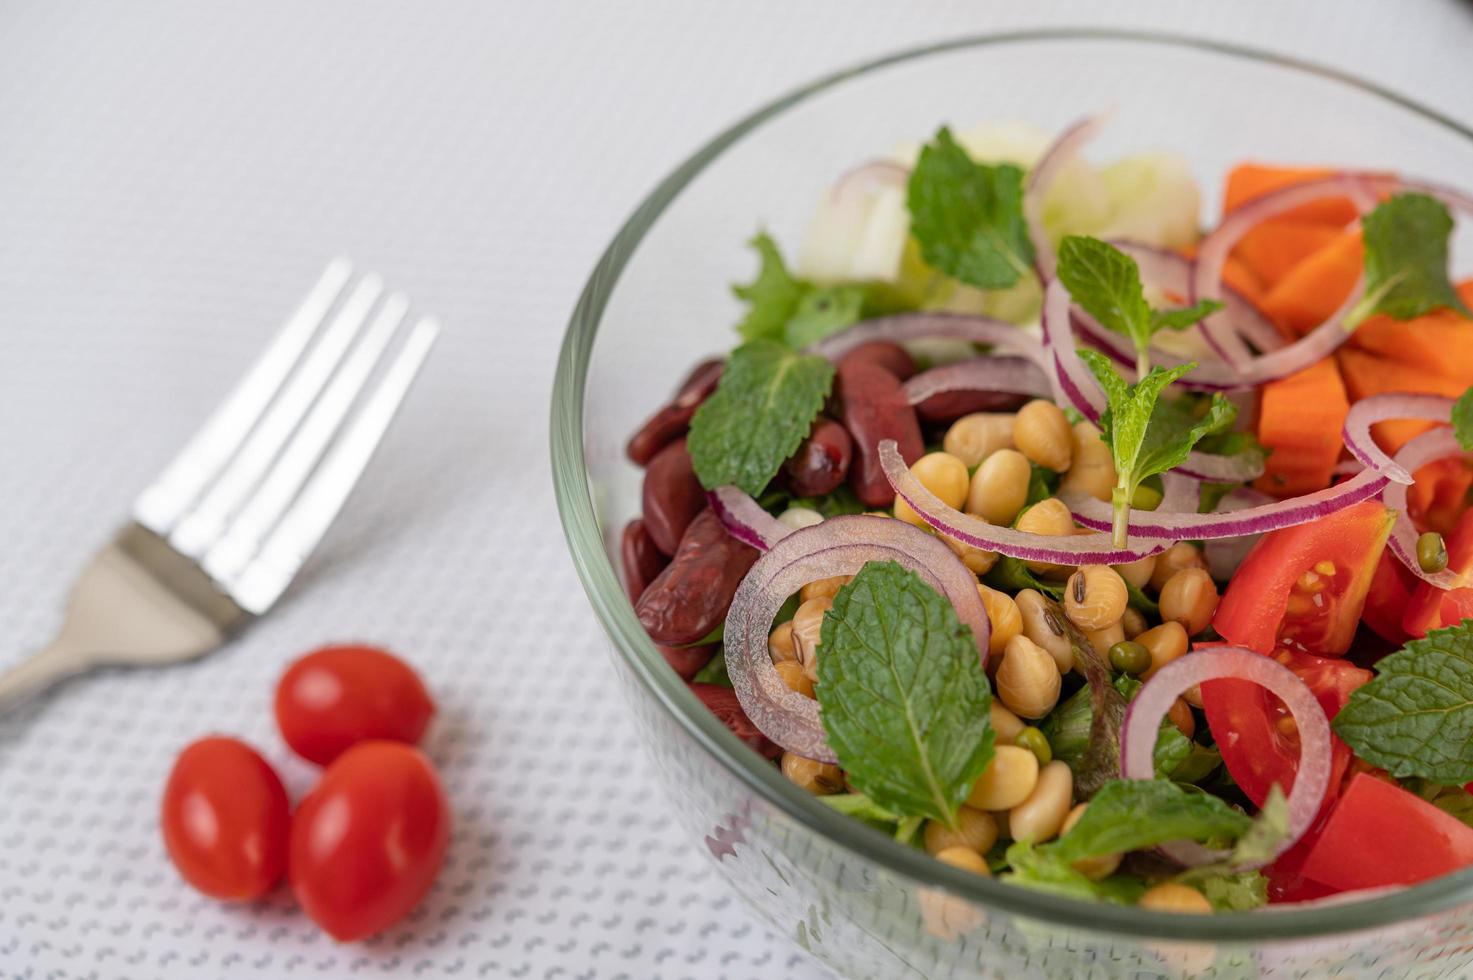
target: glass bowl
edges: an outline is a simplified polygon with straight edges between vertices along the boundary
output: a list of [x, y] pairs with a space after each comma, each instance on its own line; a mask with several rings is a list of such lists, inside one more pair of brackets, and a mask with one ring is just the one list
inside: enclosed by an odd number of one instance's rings
[[573, 314], [558, 365], [552, 405], [552, 459], [557, 500], [572, 555], [595, 611], [612, 642], [616, 671], [679, 821], [704, 855], [764, 922], [848, 977], [968, 976], [1033, 977], [1468, 975], [1473, 963], [1473, 870], [1365, 901], [1203, 918], [1092, 904], [979, 878], [949, 867], [827, 808], [795, 787], [726, 730], [671, 671], [639, 626], [615, 572], [619, 531], [638, 510], [640, 473], [623, 457], [623, 442], [701, 356], [732, 347], [738, 311], [728, 284], [749, 278], [754, 260], [742, 243], [765, 227], [793, 254], [819, 194], [847, 167], [934, 132], [936, 126], [1016, 118], [1054, 131], [1083, 115], [1112, 108], [1113, 121], [1088, 154], [1100, 161], [1155, 148], [1184, 154], [1196, 169], [1207, 215], [1217, 214], [1221, 176], [1234, 161], [1250, 159], [1388, 168], [1465, 186], [1473, 169], [1473, 131], [1360, 79], [1255, 51], [1193, 39], [1101, 30], [1053, 30], [971, 37], [890, 56], [814, 82], [761, 109], [714, 138], [658, 185], [621, 228], [592, 274]]

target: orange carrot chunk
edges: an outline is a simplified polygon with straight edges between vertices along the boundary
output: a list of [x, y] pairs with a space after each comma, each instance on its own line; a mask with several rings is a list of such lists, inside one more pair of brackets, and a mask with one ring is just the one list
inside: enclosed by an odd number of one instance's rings
[[1342, 234], [1301, 261], [1268, 291], [1262, 302], [1262, 310], [1277, 326], [1296, 335], [1302, 335], [1322, 323], [1336, 311], [1348, 297], [1362, 271], [1364, 256], [1362, 239], [1358, 231]]
[[1270, 289], [1282, 280], [1304, 260], [1332, 243], [1343, 235], [1343, 231], [1327, 224], [1290, 219], [1267, 221], [1255, 227], [1240, 239], [1232, 254], [1252, 271], [1260, 282]]
[[[1224, 212], [1231, 212], [1250, 200], [1291, 185], [1329, 176], [1334, 172], [1328, 168], [1308, 167], [1289, 167], [1250, 163], [1243, 163], [1232, 169], [1227, 176], [1224, 193]], [[1341, 227], [1356, 219], [1358, 213], [1353, 203], [1348, 198], [1337, 197], [1318, 200], [1275, 215], [1275, 219], [1289, 219], [1329, 224]]]
[[1271, 451], [1264, 474], [1255, 484], [1260, 491], [1279, 497], [1295, 496], [1327, 487], [1342, 449], [1341, 431], [1350, 405], [1335, 360], [1327, 358], [1298, 373], [1262, 386], [1257, 437]]
[[[1357, 328], [1350, 342], [1355, 347], [1421, 370], [1453, 378], [1464, 386], [1473, 385], [1473, 320], [1452, 309], [1440, 309], [1411, 320], [1399, 321], [1383, 315], [1369, 317]], [[1473, 278], [1458, 285], [1458, 291], [1465, 304], [1473, 308]]]
[[[1351, 348], [1341, 348], [1336, 354], [1346, 387], [1353, 401], [1389, 392], [1428, 393], [1456, 397], [1468, 387], [1457, 379]], [[1436, 423], [1414, 420], [1394, 420], [1375, 424], [1372, 429], [1373, 437], [1386, 452], [1395, 452], [1409, 440], [1433, 427]]]

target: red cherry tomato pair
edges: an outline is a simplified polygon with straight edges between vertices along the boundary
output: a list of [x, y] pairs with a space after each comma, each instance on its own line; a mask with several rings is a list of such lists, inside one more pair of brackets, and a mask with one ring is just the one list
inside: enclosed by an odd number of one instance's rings
[[292, 890], [312, 919], [340, 941], [364, 938], [402, 918], [425, 896], [440, 866], [449, 840], [450, 812], [432, 764], [412, 746], [422, 736], [435, 708], [418, 676], [405, 663], [382, 651], [363, 647], [332, 647], [311, 653], [291, 666], [278, 685], [275, 702], [277, 720], [286, 741], [299, 755], [328, 767], [292, 816], [281, 780], [267, 762], [248, 745], [229, 737], [207, 737], [187, 747], [173, 766], [162, 801], [162, 829], [167, 851], [185, 880], [207, 895], [228, 900], [251, 900], [269, 891], [289, 867]]

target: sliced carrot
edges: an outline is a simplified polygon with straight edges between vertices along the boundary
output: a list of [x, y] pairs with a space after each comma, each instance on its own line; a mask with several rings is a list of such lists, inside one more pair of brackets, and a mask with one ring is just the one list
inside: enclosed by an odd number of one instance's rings
[[1259, 409], [1258, 440], [1272, 451], [1266, 463], [1266, 472], [1254, 484], [1263, 492], [1282, 497], [1294, 496], [1327, 487], [1342, 449], [1341, 431], [1350, 405], [1335, 360], [1327, 358], [1298, 373], [1263, 386]]
[[1407, 511], [1420, 531], [1432, 530], [1449, 535], [1468, 505], [1469, 490], [1473, 487], [1473, 466], [1461, 458], [1455, 457], [1434, 461], [1414, 472], [1415, 483], [1407, 490]]
[[[1353, 401], [1388, 392], [1406, 392], [1427, 393], [1458, 397], [1468, 386], [1454, 378], [1355, 349], [1342, 348], [1336, 354], [1346, 387]], [[1410, 420], [1394, 420], [1378, 423], [1372, 430], [1377, 443], [1388, 452], [1394, 452], [1412, 438], [1433, 427], [1436, 423]]]
[[1264, 222], [1245, 234], [1234, 248], [1233, 255], [1255, 274], [1257, 280], [1270, 289], [1282, 280], [1305, 259], [1329, 245], [1344, 234], [1341, 230], [1328, 224], [1289, 219]]
[[[1473, 385], [1473, 320], [1454, 310], [1441, 309], [1408, 321], [1398, 321], [1383, 315], [1368, 317], [1356, 330], [1351, 340], [1353, 346], [1402, 363], [1455, 379], [1464, 385]], [[1459, 285], [1458, 291], [1465, 304], [1473, 308], [1473, 278]]]
[[[1289, 167], [1250, 163], [1243, 163], [1228, 173], [1224, 193], [1224, 211], [1229, 213], [1248, 201], [1275, 190], [1331, 175], [1334, 171], [1327, 168], [1307, 167]], [[1275, 216], [1278, 219], [1318, 222], [1342, 227], [1356, 218], [1358, 213], [1353, 203], [1346, 197], [1325, 199], [1300, 206]]]
[[1277, 326], [1296, 335], [1302, 335], [1323, 322], [1339, 308], [1351, 292], [1362, 270], [1364, 249], [1359, 231], [1342, 234], [1301, 261], [1266, 293], [1261, 305], [1262, 310]]

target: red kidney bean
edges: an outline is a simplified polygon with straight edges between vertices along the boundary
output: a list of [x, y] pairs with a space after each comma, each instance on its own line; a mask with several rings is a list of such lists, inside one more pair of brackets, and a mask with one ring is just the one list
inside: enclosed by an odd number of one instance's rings
[[911, 464], [924, 453], [924, 445], [916, 413], [907, 402], [899, 380], [893, 374], [871, 362], [841, 362], [837, 372], [836, 391], [841, 410], [841, 420], [853, 439], [855, 458], [849, 470], [848, 480], [862, 503], [871, 508], [889, 507], [894, 501], [894, 492], [884, 474], [879, 461], [878, 443], [887, 439], [894, 439], [904, 460]]
[[700, 683], [689, 686], [711, 712], [745, 743], [766, 758], [773, 759], [782, 753], [782, 748], [766, 738], [744, 712], [734, 690], [718, 685]]
[[636, 601], [648, 585], [668, 565], [668, 559], [656, 546], [642, 520], [635, 519], [625, 526], [621, 542], [621, 555], [625, 589], [631, 601]]
[[680, 646], [697, 643], [705, 638], [724, 620], [737, 587], [759, 555], [755, 549], [731, 537], [714, 511], [707, 508], [691, 522], [671, 563], [651, 583], [635, 604], [636, 615], [656, 644]]
[[863, 361], [878, 365], [888, 371], [903, 382], [914, 376], [918, 371], [913, 359], [901, 346], [889, 341], [872, 341], [857, 346], [842, 357], [838, 363], [842, 365], [848, 362]]
[[709, 663], [717, 648], [716, 644], [685, 647], [657, 646], [666, 661], [682, 680], [689, 682]]
[[1028, 397], [1004, 392], [964, 391], [951, 391], [934, 395], [915, 406], [918, 415], [924, 423], [945, 424], [953, 422], [965, 415], [977, 412], [1004, 412], [1016, 410], [1028, 401]]
[[716, 388], [724, 367], [723, 359], [711, 359], [700, 363], [683, 382], [672, 401], [661, 408], [631, 437], [626, 448], [627, 455], [636, 464], [644, 466], [663, 448], [686, 433], [695, 411]]
[[665, 555], [674, 555], [682, 536], [693, 519], [706, 505], [705, 491], [695, 474], [685, 438], [682, 437], [664, 448], [652, 458], [645, 473], [642, 491], [642, 517], [647, 531], [657, 548]]
[[847, 431], [835, 421], [823, 416], [819, 416], [807, 437], [794, 455], [785, 462], [784, 467], [788, 488], [797, 496], [812, 497], [828, 494], [842, 484], [849, 470], [852, 454], [852, 441]]

